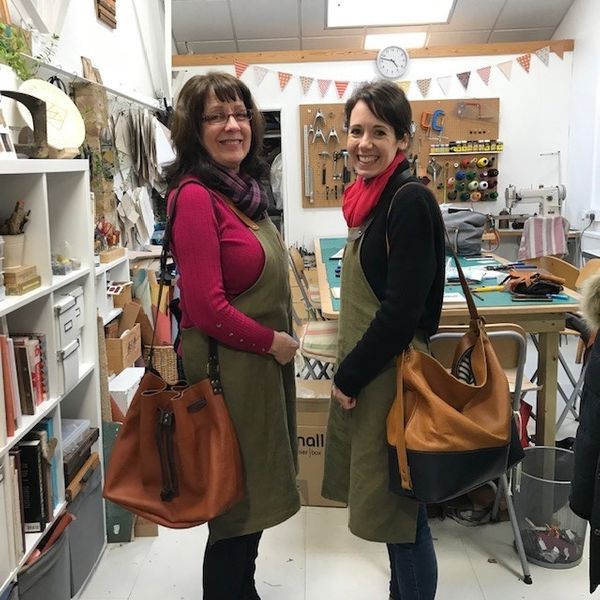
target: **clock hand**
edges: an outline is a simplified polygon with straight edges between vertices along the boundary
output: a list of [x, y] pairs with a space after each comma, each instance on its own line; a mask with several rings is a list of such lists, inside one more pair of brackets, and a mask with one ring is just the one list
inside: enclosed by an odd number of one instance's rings
[[394, 59], [385, 57], [382, 57], [382, 60], [388, 61], [393, 63], [397, 68], [398, 66], [398, 65]]

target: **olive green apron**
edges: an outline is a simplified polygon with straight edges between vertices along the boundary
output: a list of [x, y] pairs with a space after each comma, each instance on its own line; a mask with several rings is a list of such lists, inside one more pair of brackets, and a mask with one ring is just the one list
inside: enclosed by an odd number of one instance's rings
[[[229, 511], [209, 522], [209, 539], [212, 544], [221, 539], [250, 534], [281, 523], [297, 512], [300, 506], [296, 483], [297, 457], [295, 394], [295, 378], [293, 362], [283, 367], [271, 355], [240, 351], [219, 343], [218, 352], [224, 397], [239, 438], [245, 479], [245, 498]], [[291, 305], [286, 252], [280, 236], [269, 218], [257, 222], [253, 231], [264, 250], [265, 262], [263, 270], [255, 284], [232, 301], [234, 307], [263, 325], [279, 331], [291, 332]], [[182, 331], [183, 363], [186, 377], [191, 384], [205, 378], [208, 353], [208, 337], [195, 327]]]
[[[389, 365], [358, 394], [356, 408], [346, 411], [335, 401], [331, 401], [326, 439], [324, 478], [322, 492], [325, 497], [347, 503], [349, 510], [349, 528], [352, 533], [369, 541], [393, 543], [415, 542], [417, 503], [389, 492], [388, 455], [386, 436], [386, 418], [395, 397], [396, 385], [395, 361]], [[380, 302], [367, 281], [360, 263], [362, 237], [348, 242], [344, 252], [341, 282], [341, 305], [339, 321], [338, 364], [349, 354], [368, 328], [380, 306]], [[412, 343], [420, 349], [426, 349], [426, 344], [415, 338]]]

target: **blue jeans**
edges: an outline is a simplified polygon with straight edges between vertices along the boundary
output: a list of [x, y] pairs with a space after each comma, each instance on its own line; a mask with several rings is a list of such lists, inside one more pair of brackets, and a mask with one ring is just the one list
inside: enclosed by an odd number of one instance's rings
[[416, 538], [414, 543], [387, 544], [391, 570], [390, 595], [390, 600], [434, 600], [437, 586], [437, 562], [431, 534], [427, 519], [427, 513], [425, 505], [420, 505], [417, 518]]

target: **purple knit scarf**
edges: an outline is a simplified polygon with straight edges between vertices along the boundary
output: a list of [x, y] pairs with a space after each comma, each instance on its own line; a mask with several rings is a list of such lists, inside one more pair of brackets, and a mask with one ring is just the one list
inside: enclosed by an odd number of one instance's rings
[[252, 220], [258, 220], [262, 217], [268, 206], [268, 198], [262, 186], [257, 180], [248, 175], [243, 174], [239, 174], [232, 170], [223, 167], [216, 164], [213, 173], [220, 183], [219, 190], [234, 202], [235, 206], [245, 214]]

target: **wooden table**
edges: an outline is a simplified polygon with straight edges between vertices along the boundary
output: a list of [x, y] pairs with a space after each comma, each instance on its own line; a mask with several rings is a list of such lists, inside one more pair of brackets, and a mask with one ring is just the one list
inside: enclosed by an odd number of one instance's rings
[[[537, 303], [533, 302], [513, 303], [508, 292], [487, 292], [481, 295], [484, 300], [475, 299], [478, 311], [489, 323], [504, 323], [509, 322], [519, 324], [526, 332], [539, 334], [538, 373], [538, 382], [541, 387], [537, 394], [536, 425], [536, 444], [553, 446], [555, 439], [558, 371], [559, 333], [565, 326], [566, 313], [579, 310], [580, 295], [573, 291], [566, 290], [570, 300], [555, 300], [550, 303]], [[334, 247], [341, 248], [345, 245], [345, 238], [322, 238], [315, 240], [316, 262], [322, 313], [327, 318], [336, 319], [339, 315], [339, 301], [333, 300], [330, 291], [330, 281], [328, 274], [332, 268], [327, 262], [337, 264], [337, 261], [328, 261]], [[443, 305], [440, 325], [464, 325], [469, 323], [469, 315], [466, 304]], [[446, 287], [450, 291], [459, 291], [458, 286]], [[504, 262], [501, 258], [495, 257], [500, 262]]]

